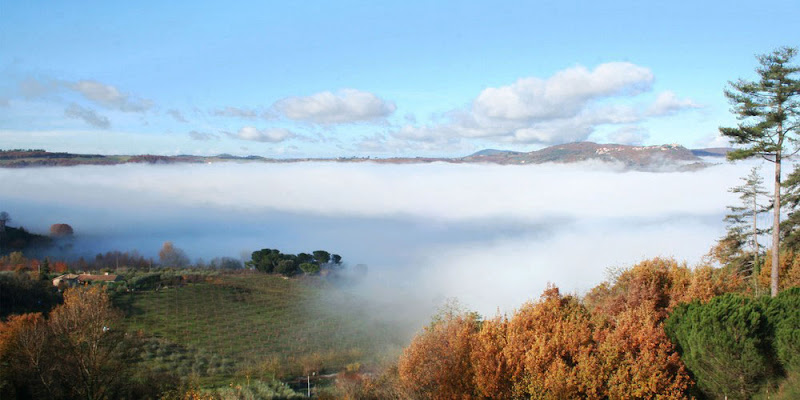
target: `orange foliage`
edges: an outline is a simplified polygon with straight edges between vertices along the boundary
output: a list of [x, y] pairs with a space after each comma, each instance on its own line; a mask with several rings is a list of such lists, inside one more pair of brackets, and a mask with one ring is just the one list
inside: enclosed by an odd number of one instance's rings
[[0, 360], [6, 361], [0, 367], [0, 381], [10, 381], [14, 379], [23, 379], [28, 381], [23, 383], [35, 382], [39, 385], [36, 395], [43, 397], [51, 397], [55, 384], [52, 378], [57, 368], [48, 360], [52, 357], [49, 353], [48, 332], [46, 322], [40, 313], [28, 313], [30, 314], [13, 315], [4, 323], [0, 321]]
[[601, 361], [601, 367], [596, 371], [604, 376], [607, 383], [607, 397], [612, 398], [662, 398], [677, 399], [684, 398], [687, 390], [693, 383], [687, 371], [674, 347], [667, 337], [656, 315], [645, 306], [625, 311], [617, 315], [613, 322], [597, 332], [598, 356]]
[[[800, 286], [800, 254], [796, 254], [792, 251], [785, 251], [780, 254], [779, 259], [779, 290], [783, 290], [792, 287]], [[771, 279], [771, 272], [770, 265], [764, 265], [761, 269], [758, 279], [759, 286], [766, 289], [770, 287]], [[765, 258], [767, 260], [771, 260], [771, 251], [768, 251]]]
[[472, 344], [478, 329], [478, 322], [474, 316], [469, 314], [450, 315], [426, 328], [423, 332], [417, 335], [403, 353], [398, 363], [399, 382], [418, 398], [431, 399], [474, 399], [474, 388], [471, 361]]
[[477, 394], [484, 398], [492, 399], [511, 398], [512, 394], [512, 383], [508, 364], [504, 352], [507, 340], [508, 319], [498, 316], [493, 319], [483, 322], [480, 331], [475, 338], [471, 360], [475, 376], [475, 383]]
[[53, 272], [61, 274], [65, 273], [68, 271], [68, 267], [66, 263], [62, 261], [58, 261], [53, 264], [52, 268]]
[[615, 316], [625, 311], [642, 307], [653, 312], [659, 321], [663, 320], [672, 309], [679, 304], [697, 299], [707, 301], [715, 295], [741, 290], [746, 284], [740, 275], [724, 269], [716, 269], [709, 266], [699, 266], [693, 271], [684, 264], [680, 264], [673, 259], [655, 258], [643, 261], [620, 273], [616, 278], [598, 285], [584, 297], [588, 307], [597, 315]]
[[507, 343], [504, 352], [510, 369], [515, 397], [553, 398], [602, 398], [600, 382], [593, 378], [596, 362], [593, 358], [594, 346], [589, 312], [573, 296], [561, 296], [557, 288], [551, 287], [543, 293], [539, 302], [526, 304], [516, 312], [508, 324]]

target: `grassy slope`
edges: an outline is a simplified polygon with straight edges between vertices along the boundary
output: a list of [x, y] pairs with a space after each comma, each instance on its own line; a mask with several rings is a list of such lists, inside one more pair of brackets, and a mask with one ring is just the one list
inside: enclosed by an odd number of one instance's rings
[[287, 377], [303, 374], [303, 368], [326, 372], [334, 372], [353, 362], [370, 363], [380, 356], [405, 344], [393, 328], [368, 318], [368, 305], [341, 292], [319, 279], [286, 279], [276, 276], [260, 274], [243, 275], [220, 275], [204, 283], [127, 295], [129, 328], [154, 335], [168, 347], [183, 349], [166, 351], [163, 346], [153, 345], [149, 352], [157, 361], [179, 365], [188, 362], [191, 366], [178, 368], [181, 374], [191, 373], [214, 380], [242, 374], [243, 367], [269, 364], [268, 360], [272, 360], [274, 374]]

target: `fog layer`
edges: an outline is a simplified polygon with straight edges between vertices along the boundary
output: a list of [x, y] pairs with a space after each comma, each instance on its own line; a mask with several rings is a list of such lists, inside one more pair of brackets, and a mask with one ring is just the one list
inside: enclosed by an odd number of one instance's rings
[[347, 263], [369, 265], [368, 292], [391, 304], [411, 302], [422, 308], [435, 307], [447, 298], [456, 297], [469, 308], [488, 314], [517, 307], [524, 301], [536, 297], [549, 281], [568, 291], [583, 291], [601, 282], [608, 267], [628, 265], [648, 257], [669, 256], [695, 263], [724, 231], [725, 206], [737, 202], [727, 189], [738, 184], [751, 165], [725, 163], [694, 172], [657, 173], [621, 171], [618, 166], [599, 163], [526, 166], [458, 165], [447, 164], [383, 165], [368, 163], [298, 163], [292, 164], [224, 163], [209, 165], [134, 165], [12, 169], [0, 169], [0, 209], [10, 212], [13, 226], [23, 225], [31, 231], [45, 232], [52, 223], [68, 223], [76, 230], [77, 251], [92, 253], [110, 250], [135, 250], [153, 257], [163, 241], [171, 240], [192, 257], [239, 256], [266, 247], [295, 252], [325, 249], [342, 255]]

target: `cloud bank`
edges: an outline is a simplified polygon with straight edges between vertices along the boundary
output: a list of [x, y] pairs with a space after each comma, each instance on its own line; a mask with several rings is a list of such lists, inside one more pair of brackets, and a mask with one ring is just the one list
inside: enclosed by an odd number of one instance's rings
[[600, 282], [609, 266], [628, 265], [653, 256], [670, 256], [696, 263], [724, 231], [725, 206], [737, 202], [727, 189], [739, 183], [751, 165], [726, 163], [694, 172], [653, 173], [623, 172], [608, 164], [506, 166], [431, 164], [423, 165], [398, 165], [323, 163], [270, 164], [254, 163], [200, 165], [87, 167], [0, 170], [0, 179], [15, 190], [0, 192], [0, 205], [29, 230], [44, 231], [54, 222], [70, 223], [91, 252], [135, 249], [154, 256], [163, 241], [172, 240], [194, 257], [238, 256], [266, 246], [295, 252], [324, 247], [343, 255], [349, 263], [368, 263], [370, 271], [363, 291], [392, 303], [414, 302], [418, 308], [431, 311], [449, 297], [458, 297], [469, 307], [490, 315], [498, 308], [507, 311], [538, 295], [549, 281], [568, 291], [583, 291]]

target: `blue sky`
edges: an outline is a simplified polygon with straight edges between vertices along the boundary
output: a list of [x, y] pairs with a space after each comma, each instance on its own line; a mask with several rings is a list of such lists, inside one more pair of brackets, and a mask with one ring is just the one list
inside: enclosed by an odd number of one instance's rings
[[580, 140], [634, 144], [680, 143], [690, 148], [721, 144], [716, 128], [735, 123], [722, 92], [729, 80], [754, 77], [755, 55], [800, 42], [800, 3], [790, 0], [760, 2], [619, 1], [435, 2], [316, 1], [300, 2], [69, 2], [7, 1], [0, 7], [0, 148], [43, 148], [53, 151], [130, 154], [250, 154], [278, 157], [464, 155], [486, 147], [529, 151], [549, 145]]

